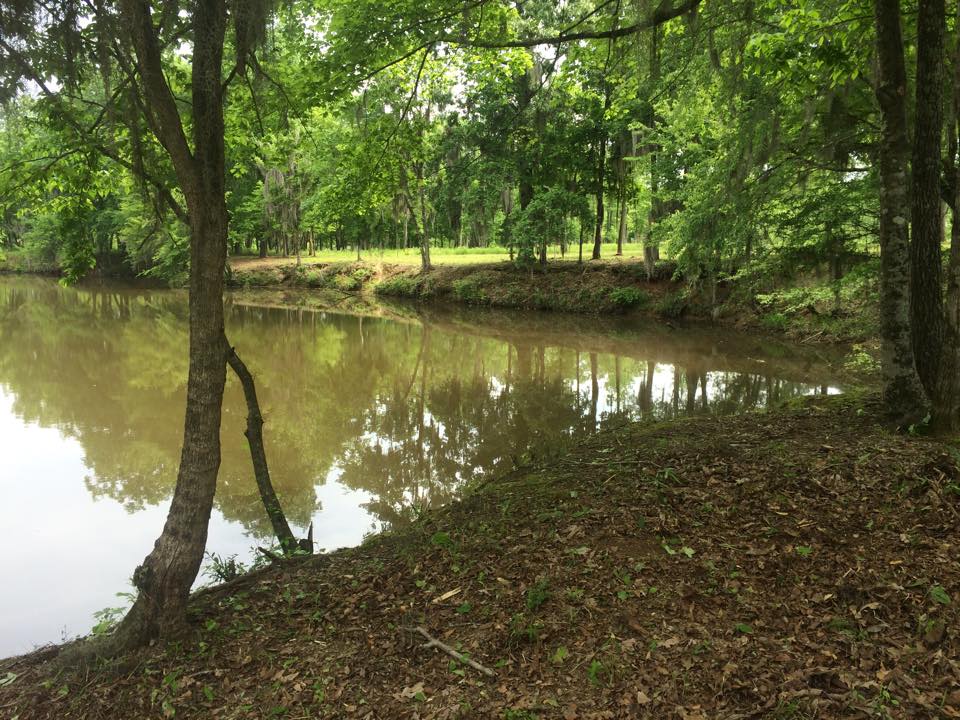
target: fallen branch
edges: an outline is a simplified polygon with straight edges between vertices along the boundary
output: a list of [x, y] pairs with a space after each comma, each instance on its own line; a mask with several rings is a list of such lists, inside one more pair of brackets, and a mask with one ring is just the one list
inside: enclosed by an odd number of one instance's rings
[[422, 635], [428, 641], [420, 647], [427, 648], [437, 648], [460, 662], [469, 666], [491, 677], [495, 677], [495, 672], [463, 654], [459, 652], [450, 646], [433, 637], [423, 627], [405, 627], [406, 631]]

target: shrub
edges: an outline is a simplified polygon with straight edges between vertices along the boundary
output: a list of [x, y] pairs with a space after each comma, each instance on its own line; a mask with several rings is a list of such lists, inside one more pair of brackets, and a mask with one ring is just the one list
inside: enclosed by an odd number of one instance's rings
[[384, 280], [377, 284], [374, 289], [377, 294], [407, 297], [414, 297], [418, 294], [419, 286], [417, 279], [403, 275], [398, 275]]
[[767, 329], [781, 332], [785, 332], [789, 325], [788, 317], [784, 314], [779, 312], [775, 312], [763, 316], [761, 320], [762, 325]]
[[634, 308], [643, 307], [648, 304], [650, 299], [648, 294], [639, 288], [628, 286], [613, 289], [609, 295], [610, 301], [615, 305], [622, 308]]
[[352, 276], [339, 274], [334, 277], [332, 285], [338, 290], [347, 292], [359, 290], [361, 282]]
[[351, 277], [360, 284], [363, 284], [373, 276], [373, 272], [370, 268], [364, 267], [359, 267], [353, 271]]
[[485, 302], [487, 298], [478, 280], [473, 277], [469, 277], [453, 281], [452, 286], [452, 290], [455, 297], [461, 301], [475, 304]]

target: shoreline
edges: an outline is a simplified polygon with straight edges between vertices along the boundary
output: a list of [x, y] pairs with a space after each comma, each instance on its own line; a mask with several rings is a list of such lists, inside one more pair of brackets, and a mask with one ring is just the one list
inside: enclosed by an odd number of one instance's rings
[[[875, 397], [854, 395], [803, 400], [776, 411], [625, 425], [584, 438], [554, 460], [517, 469], [477, 485], [460, 500], [425, 513], [419, 520], [352, 548], [273, 567], [194, 595], [191, 624], [183, 638], [122, 659], [123, 670], [76, 674], [48, 663], [53, 650], [0, 662], [0, 671], [17, 677], [0, 688], [0, 706], [21, 719], [139, 716], [207, 717], [230, 710], [240, 716], [469, 718], [662, 717], [682, 707], [689, 717], [718, 717], [761, 710], [838, 716], [885, 706], [895, 716], [932, 716], [947, 706], [960, 712], [955, 680], [960, 670], [960, 642], [955, 633], [960, 595], [957, 465], [948, 446], [928, 439], [892, 434], [877, 423]], [[493, 680], [410, 636], [407, 627], [420, 627], [495, 672]]]
[[[649, 280], [642, 261], [594, 260], [581, 265], [571, 261], [557, 261], [523, 270], [508, 262], [438, 264], [426, 274], [415, 266], [366, 260], [313, 263], [306, 261], [298, 268], [293, 258], [238, 258], [229, 259], [226, 284], [227, 290], [328, 291], [356, 299], [344, 303], [364, 306], [370, 297], [411, 301], [428, 305], [448, 305], [620, 317], [646, 317], [670, 324], [682, 320], [736, 329], [774, 338], [779, 337], [805, 344], [861, 345], [874, 355], [878, 348], [875, 308], [859, 307], [838, 316], [835, 310], [810, 304], [795, 309], [762, 308], [753, 297], [738, 297], [738, 287], [718, 285], [718, 304], [714, 307], [683, 281], [673, 279], [674, 267], [663, 262]], [[0, 263], [0, 274], [26, 274], [60, 277], [55, 265], [34, 263], [21, 255]], [[161, 281], [134, 276], [115, 279], [149, 288], [170, 287]], [[81, 282], [114, 279], [96, 271]]]

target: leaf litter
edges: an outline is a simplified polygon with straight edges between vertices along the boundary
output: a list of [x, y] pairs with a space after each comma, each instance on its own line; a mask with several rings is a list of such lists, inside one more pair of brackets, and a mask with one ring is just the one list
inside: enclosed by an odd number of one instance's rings
[[[941, 442], [892, 434], [875, 422], [870, 398], [814, 400], [797, 409], [732, 417], [702, 417], [652, 425], [628, 425], [590, 436], [550, 465], [526, 468], [479, 487], [463, 499], [361, 546], [270, 568], [196, 595], [185, 637], [144, 650], [113, 668], [65, 670], [49, 660], [55, 649], [0, 662], [0, 698], [2, 717], [35, 718], [447, 718], [647, 718], [960, 718], [960, 642], [958, 638], [960, 477], [955, 449]], [[421, 626], [437, 643], [431, 646], [404, 629]], [[457, 657], [494, 671], [491, 678]]]

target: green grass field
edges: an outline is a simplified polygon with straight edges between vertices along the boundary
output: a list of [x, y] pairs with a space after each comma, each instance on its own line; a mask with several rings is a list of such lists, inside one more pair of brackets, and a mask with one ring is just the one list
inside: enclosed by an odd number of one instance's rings
[[[436, 265], [460, 265], [504, 262], [510, 259], [507, 249], [497, 246], [483, 248], [442, 248], [436, 247], [431, 249], [431, 262]], [[361, 251], [360, 257], [362, 261], [415, 266], [420, 264], [420, 254], [417, 248], [402, 249], [373, 249]], [[302, 264], [324, 264], [357, 260], [356, 250], [321, 250], [315, 256], [301, 255]], [[550, 246], [548, 250], [548, 260], [553, 261], [565, 260], [577, 261], [577, 247], [569, 248], [565, 257], [561, 257], [560, 246]], [[624, 253], [619, 260], [627, 261], [643, 259], [643, 249], [641, 245], [629, 244], [624, 246]], [[615, 244], [602, 245], [602, 258], [607, 260], [615, 258]], [[252, 255], [233, 256], [238, 260], [255, 260], [258, 256]], [[584, 245], [584, 259], [589, 259], [591, 246]], [[293, 258], [281, 258], [271, 254], [267, 258], [277, 260], [292, 260]]]

